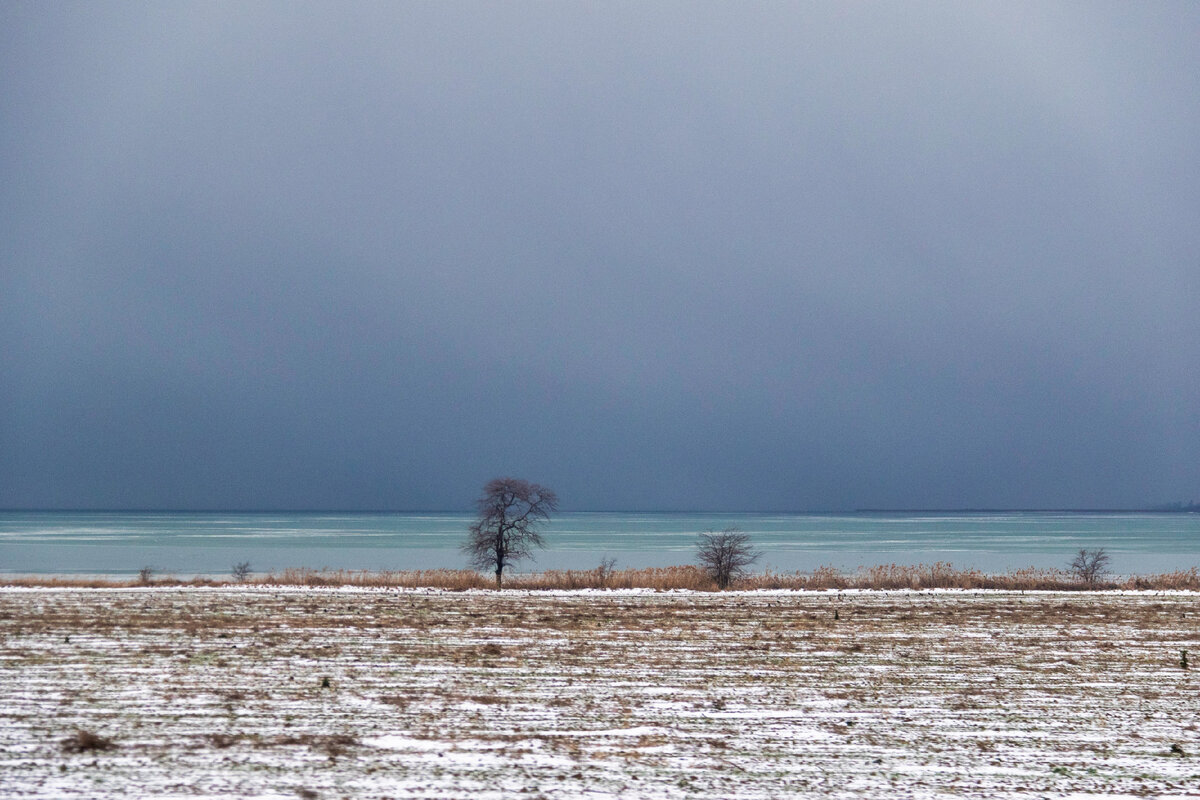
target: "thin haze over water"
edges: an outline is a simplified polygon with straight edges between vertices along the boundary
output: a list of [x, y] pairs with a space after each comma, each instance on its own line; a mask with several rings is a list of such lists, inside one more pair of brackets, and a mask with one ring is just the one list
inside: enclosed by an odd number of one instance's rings
[[[764, 556], [758, 566], [779, 571], [810, 570], [825, 564], [847, 569], [869, 564], [950, 562], [958, 566], [1000, 571], [1031, 566], [1060, 568], [1080, 548], [1104, 547], [1113, 557], [1113, 568], [1120, 573], [1162, 572], [1200, 565], [1200, 514], [1057, 512], [786, 514], [573, 512], [559, 515], [543, 530], [548, 547], [520, 569], [590, 569], [609, 556], [621, 567], [665, 566], [692, 562], [697, 533], [735, 526], [749, 533]], [[182, 574], [226, 574], [232, 564], [247, 561], [259, 572], [289, 567], [367, 569], [463, 568], [467, 561], [459, 550], [472, 517], [462, 513], [292, 513], [34, 512], [0, 512], [0, 572], [131, 574], [148, 565], [158, 572]]]

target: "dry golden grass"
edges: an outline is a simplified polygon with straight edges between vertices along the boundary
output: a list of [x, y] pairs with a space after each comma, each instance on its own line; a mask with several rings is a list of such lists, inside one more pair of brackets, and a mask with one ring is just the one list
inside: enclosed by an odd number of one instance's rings
[[45, 575], [11, 575], [0, 577], [0, 586], [50, 588], [86, 588], [107, 589], [152, 586], [211, 586], [228, 585], [231, 581], [219, 580], [208, 577], [196, 577], [184, 580], [169, 576], [144, 581], [137, 577], [124, 578], [97, 576]]
[[[1125, 590], [1200, 590], [1200, 573], [1196, 567], [1165, 573], [1133, 576], [1087, 584], [1065, 570], [1029, 568], [989, 574], [976, 569], [959, 569], [944, 561], [929, 565], [881, 564], [846, 572], [825, 565], [810, 572], [767, 572], [750, 574], [734, 582], [730, 588], [738, 590], [946, 589], [1028, 591]], [[451, 569], [384, 571], [290, 568], [237, 582], [201, 576], [185, 580], [165, 576], [145, 583], [135, 576], [127, 579], [112, 578], [28, 575], [0, 579], [2, 586], [61, 588], [122, 588], [144, 586], [224, 586], [229, 585], [337, 587], [422, 588], [456, 591], [495, 588], [492, 577], [472, 570]], [[716, 583], [696, 565], [634, 569], [553, 570], [511, 574], [505, 578], [505, 589], [533, 590], [628, 589], [717, 591]]]

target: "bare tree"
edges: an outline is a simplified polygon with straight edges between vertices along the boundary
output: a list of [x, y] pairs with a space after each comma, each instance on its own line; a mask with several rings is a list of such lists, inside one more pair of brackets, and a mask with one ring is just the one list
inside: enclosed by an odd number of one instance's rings
[[251, 566], [249, 562], [240, 562], [233, 565], [231, 569], [231, 575], [239, 583], [244, 582], [248, 579], [252, 571]]
[[1103, 548], [1094, 550], [1080, 549], [1068, 566], [1069, 571], [1077, 578], [1090, 585], [1096, 583], [1107, 574], [1110, 558]]
[[479, 518], [470, 526], [468, 541], [461, 549], [470, 556], [472, 565], [479, 570], [489, 569], [494, 571], [497, 588], [502, 586], [503, 571], [516, 560], [531, 556], [531, 547], [544, 547], [544, 542], [537, 530], [538, 526], [549, 521], [551, 512], [557, 510], [557, 497], [552, 490], [522, 479], [508, 478], [497, 478], [486, 484], [477, 503]]
[[616, 559], [611, 557], [605, 556], [601, 561], [599, 565], [594, 571], [600, 586], [607, 588], [610, 580], [615, 570]]
[[730, 583], [743, 575], [747, 567], [756, 561], [761, 555], [761, 551], [756, 551], [751, 547], [749, 535], [735, 527], [731, 527], [719, 532], [709, 531], [701, 534], [699, 538], [697, 558], [701, 566], [713, 579], [721, 590], [727, 589]]

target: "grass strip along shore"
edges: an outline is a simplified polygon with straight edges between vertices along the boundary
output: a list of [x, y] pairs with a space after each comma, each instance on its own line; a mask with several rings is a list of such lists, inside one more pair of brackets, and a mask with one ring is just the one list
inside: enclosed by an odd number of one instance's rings
[[[824, 566], [809, 572], [758, 572], [735, 579], [729, 588], [736, 590], [946, 589], [1023, 591], [1134, 590], [1200, 590], [1200, 572], [1196, 567], [1165, 573], [1116, 577], [1105, 576], [1089, 581], [1067, 570], [1028, 568], [999, 573], [957, 568], [941, 561], [934, 564], [883, 564], [847, 571]], [[238, 576], [202, 576], [183, 579], [145, 569], [141, 575], [128, 577], [53, 575], [32, 574], [0, 576], [0, 586], [106, 588], [141, 586], [218, 586], [222, 585], [360, 587], [461, 590], [495, 588], [493, 577], [477, 571], [444, 569], [388, 571], [293, 568], [254, 575], [247, 565], [237, 565]], [[525, 590], [632, 589], [717, 591], [717, 583], [702, 568], [692, 565], [657, 568], [616, 569], [603, 565], [592, 570], [553, 570], [510, 574], [505, 581], [506, 588]]]

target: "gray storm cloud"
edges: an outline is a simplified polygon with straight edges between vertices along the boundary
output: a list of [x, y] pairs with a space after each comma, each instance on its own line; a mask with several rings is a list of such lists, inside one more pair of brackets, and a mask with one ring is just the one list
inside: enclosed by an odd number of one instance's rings
[[710, 4], [211, 4], [134, 8], [121, 4], [5, 4], [0, 10], [0, 338], [0, 507], [463, 508], [487, 478], [511, 472], [556, 487], [567, 508], [836, 509], [863, 507], [1124, 507], [1200, 497], [1200, 69], [1200, 12], [1193, 4]]

